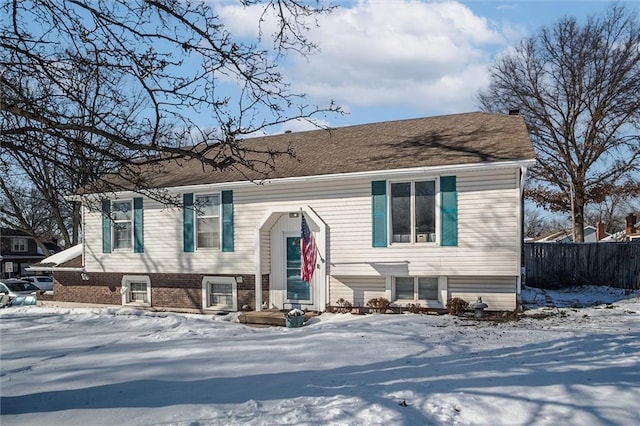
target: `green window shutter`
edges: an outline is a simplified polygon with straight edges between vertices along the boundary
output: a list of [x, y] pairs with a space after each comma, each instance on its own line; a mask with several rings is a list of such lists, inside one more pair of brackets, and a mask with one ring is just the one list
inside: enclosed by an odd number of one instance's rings
[[111, 216], [110, 218], [111, 210], [111, 200], [102, 200], [102, 249], [103, 253], [111, 253]]
[[222, 191], [222, 203], [221, 207], [222, 209], [221, 213], [222, 217], [222, 242], [221, 246], [223, 252], [234, 252], [234, 228], [233, 205], [233, 191], [229, 190], [227, 191]]
[[137, 197], [133, 199], [133, 206], [134, 210], [133, 215], [133, 225], [134, 247], [134, 253], [144, 253], [143, 234], [143, 201], [142, 197]]
[[387, 247], [387, 211], [386, 180], [380, 181], [372, 181], [371, 186], [372, 208], [372, 247]]
[[194, 198], [193, 193], [183, 193], [183, 248], [184, 252], [194, 252], [194, 205], [193, 207]]
[[457, 203], [456, 180], [456, 176], [442, 176], [440, 180], [441, 206], [441, 246], [457, 246]]

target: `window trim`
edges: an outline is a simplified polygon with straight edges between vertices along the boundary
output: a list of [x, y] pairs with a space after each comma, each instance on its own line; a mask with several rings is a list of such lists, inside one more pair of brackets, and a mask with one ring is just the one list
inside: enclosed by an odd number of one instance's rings
[[[194, 221], [193, 228], [194, 250], [197, 251], [201, 250], [206, 251], [222, 251], [222, 196], [220, 192], [213, 192], [209, 193], [193, 193], [193, 209]], [[218, 221], [218, 230], [217, 247], [200, 247], [198, 244], [198, 219], [212, 218], [217, 217]], [[214, 196], [218, 198], [217, 212], [217, 216], [201, 216], [198, 214], [199, 206], [197, 201], [199, 197], [206, 197], [208, 196]]]
[[[134, 240], [134, 203], [132, 198], [130, 199], [119, 199], [111, 200], [110, 208], [111, 219], [112, 223], [111, 230], [111, 245], [112, 251], [127, 252], [133, 252], [135, 243]], [[130, 223], [130, 247], [117, 248], [116, 244], [116, 223], [124, 223], [126, 222]], [[114, 204], [119, 203], [124, 203], [128, 201], [130, 208], [130, 216], [131, 216], [129, 220], [116, 220], [115, 217], [116, 210], [114, 208]]]
[[[121, 280], [121, 284], [122, 306], [151, 306], [152, 302], [151, 295], [151, 284], [150, 277], [146, 275], [124, 275]], [[130, 302], [130, 283], [145, 283], [147, 290], [147, 302]]]
[[[440, 302], [439, 285], [439, 278], [436, 276], [421, 275], [419, 276], [393, 276], [391, 282], [391, 296], [393, 300], [393, 303], [424, 303], [428, 305], [430, 301], [431, 302]], [[414, 282], [414, 290], [413, 288], [414, 298], [412, 299], [397, 299], [396, 278], [412, 278]], [[436, 297], [433, 299], [419, 299], [419, 278], [430, 278], [435, 280], [436, 284]]]
[[[387, 196], [388, 200], [387, 205], [387, 225], [388, 233], [387, 238], [389, 246], [426, 245], [440, 245], [441, 233], [439, 229], [440, 223], [440, 181], [438, 177], [432, 178], [419, 178], [392, 180], [387, 182]], [[434, 182], [434, 231], [435, 237], [433, 241], [418, 242], [415, 230], [415, 182]], [[391, 188], [392, 184], [399, 184], [402, 183], [410, 183], [410, 227], [411, 233], [409, 242], [397, 242], [393, 241], [393, 224], [392, 201], [392, 192]]]
[[[229, 311], [233, 312], [238, 311], [237, 282], [235, 277], [223, 276], [204, 276], [202, 280], [202, 309], [206, 311]], [[210, 290], [210, 284], [224, 284], [222, 285], [231, 284], [232, 286], [232, 305], [209, 305], [211, 291]]]
[[[28, 239], [24, 237], [12, 237], [11, 240], [11, 251], [17, 253], [23, 253], [28, 252]], [[23, 249], [19, 248], [20, 244], [18, 244], [19, 241], [24, 243], [23, 244]]]

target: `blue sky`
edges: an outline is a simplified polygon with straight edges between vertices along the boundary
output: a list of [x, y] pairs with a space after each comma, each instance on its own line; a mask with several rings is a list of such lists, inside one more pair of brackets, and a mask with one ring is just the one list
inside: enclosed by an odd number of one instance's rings
[[[342, 6], [328, 16], [322, 17], [308, 35], [319, 44], [321, 52], [307, 58], [290, 57], [282, 66], [282, 70], [295, 91], [307, 93], [311, 103], [325, 105], [332, 99], [346, 111], [348, 115], [323, 117], [320, 122], [334, 127], [372, 122], [473, 111], [477, 110], [476, 93], [488, 83], [488, 69], [494, 57], [545, 25], [551, 25], [566, 14], [583, 20], [590, 15], [604, 11], [611, 2], [607, 1], [460, 1], [436, 2], [416, 0], [362, 0], [338, 2]], [[255, 36], [257, 9], [239, 7], [237, 1], [211, 0], [231, 33], [243, 37]], [[307, 123], [289, 123], [272, 133], [303, 130], [312, 127]], [[638, 12], [638, 2], [623, 2]], [[270, 33], [268, 22], [265, 33]]]

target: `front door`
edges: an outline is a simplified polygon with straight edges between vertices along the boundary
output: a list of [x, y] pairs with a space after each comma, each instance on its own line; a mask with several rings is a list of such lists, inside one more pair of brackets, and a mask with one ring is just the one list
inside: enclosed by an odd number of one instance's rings
[[300, 302], [311, 302], [310, 284], [301, 279], [301, 249], [299, 236], [285, 236], [286, 254], [286, 296], [288, 301], [293, 303]]

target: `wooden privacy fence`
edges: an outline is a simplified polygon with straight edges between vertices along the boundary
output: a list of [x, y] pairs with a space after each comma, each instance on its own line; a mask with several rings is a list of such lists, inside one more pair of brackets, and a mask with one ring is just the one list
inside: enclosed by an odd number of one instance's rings
[[601, 243], [524, 243], [525, 284], [530, 286], [544, 288], [556, 288], [574, 285], [604, 285], [618, 288], [633, 289], [640, 289], [640, 242], [627, 242]]

